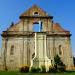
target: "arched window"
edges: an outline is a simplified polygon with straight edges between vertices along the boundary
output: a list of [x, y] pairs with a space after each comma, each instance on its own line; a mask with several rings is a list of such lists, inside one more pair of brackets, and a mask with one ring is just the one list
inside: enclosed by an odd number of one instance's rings
[[38, 12], [34, 12], [34, 16], [38, 16], [40, 14]]
[[60, 44], [59, 46], [59, 55], [63, 54], [62, 53], [62, 48]]
[[14, 45], [12, 45], [10, 51], [10, 55], [13, 55], [14, 53]]

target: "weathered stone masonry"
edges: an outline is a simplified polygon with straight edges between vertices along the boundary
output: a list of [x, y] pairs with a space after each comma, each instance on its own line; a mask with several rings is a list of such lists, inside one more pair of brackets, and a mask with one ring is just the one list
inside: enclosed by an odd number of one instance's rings
[[40, 23], [38, 22], [41, 21], [42, 23], [42, 28], [41, 32], [45, 32], [46, 33], [47, 47], [46, 51], [48, 59], [52, 60], [51, 61], [51, 64], [54, 64], [54, 57], [57, 53], [61, 58], [61, 59], [66, 66], [67, 67], [69, 68], [73, 66], [73, 61], [71, 49], [70, 36], [71, 36], [70, 32], [65, 30], [62, 28], [61, 27], [58, 23], [53, 23], [53, 16], [50, 16], [40, 8], [35, 5], [34, 5], [30, 8], [20, 16], [20, 22], [16, 23], [18, 24], [13, 24], [6, 30], [8, 31], [3, 31], [2, 36], [3, 40], [2, 47], [4, 51], [4, 68], [7, 68], [9, 70], [15, 70], [19, 69], [19, 67], [25, 64], [25, 65], [29, 65], [29, 66], [31, 65], [31, 61], [35, 56], [35, 42], [34, 35], [35, 37], [34, 24]]

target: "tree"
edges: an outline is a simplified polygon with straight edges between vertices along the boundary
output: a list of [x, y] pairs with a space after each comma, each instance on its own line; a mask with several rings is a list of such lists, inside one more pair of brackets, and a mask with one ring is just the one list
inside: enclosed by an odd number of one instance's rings
[[54, 58], [54, 63], [55, 69], [59, 72], [65, 71], [65, 64], [63, 63], [58, 55], [57, 54]]
[[73, 57], [73, 62], [75, 67], [75, 57]]

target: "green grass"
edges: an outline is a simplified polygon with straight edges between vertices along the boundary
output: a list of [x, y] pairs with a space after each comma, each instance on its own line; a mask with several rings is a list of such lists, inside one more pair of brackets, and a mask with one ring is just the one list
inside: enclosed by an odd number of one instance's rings
[[71, 71], [62, 73], [26, 73], [14, 72], [10, 72], [0, 71], [0, 75], [75, 75], [75, 71]]

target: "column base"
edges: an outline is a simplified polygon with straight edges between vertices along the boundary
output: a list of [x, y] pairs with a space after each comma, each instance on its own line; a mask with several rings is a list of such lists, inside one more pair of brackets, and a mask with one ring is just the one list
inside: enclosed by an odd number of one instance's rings
[[39, 68], [37, 67], [42, 68], [40, 67], [45, 66], [46, 67], [46, 71], [50, 70], [49, 69], [49, 66], [53, 65], [51, 63], [51, 59], [48, 59], [48, 57], [43, 58], [39, 58], [35, 57], [31, 60], [31, 66], [29, 67], [32, 67]]

